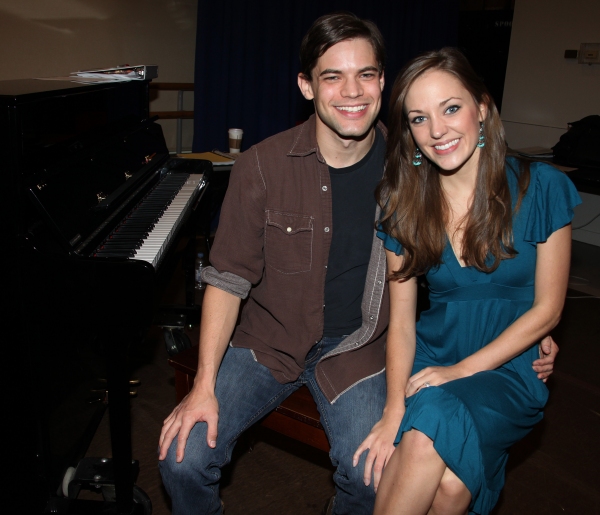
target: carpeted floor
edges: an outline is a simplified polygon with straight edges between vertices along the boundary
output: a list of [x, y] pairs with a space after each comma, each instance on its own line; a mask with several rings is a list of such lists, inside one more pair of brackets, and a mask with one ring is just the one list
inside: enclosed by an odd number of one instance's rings
[[[513, 449], [509, 462], [506, 485], [494, 515], [522, 514], [535, 515], [600, 514], [600, 444], [600, 377], [597, 371], [600, 361], [600, 300], [589, 298], [590, 288], [585, 293], [570, 289], [562, 320], [554, 335], [561, 348], [555, 374], [549, 382], [551, 394], [544, 421], [523, 441]], [[233, 463], [224, 473], [222, 493], [227, 515], [304, 515], [319, 514], [334, 490], [331, 478], [333, 470], [326, 454], [264, 429], [258, 429], [235, 450]], [[152, 499], [154, 515], [167, 515], [171, 513], [169, 500], [162, 486], [157, 467], [156, 450], [162, 421], [175, 405], [174, 373], [167, 363], [167, 356], [160, 328], [153, 327], [147, 335], [139, 353], [134, 358], [134, 376], [142, 381], [131, 403], [134, 458], [140, 461], [140, 472], [137, 483]], [[592, 256], [592, 269], [574, 253], [572, 273], [578, 277], [597, 278], [600, 249], [575, 242], [578, 250]], [[108, 421], [105, 417], [88, 451], [87, 456], [110, 456]], [[166, 303], [182, 302], [181, 278], [175, 273], [164, 297]], [[187, 330], [193, 342], [197, 342], [197, 327]]]

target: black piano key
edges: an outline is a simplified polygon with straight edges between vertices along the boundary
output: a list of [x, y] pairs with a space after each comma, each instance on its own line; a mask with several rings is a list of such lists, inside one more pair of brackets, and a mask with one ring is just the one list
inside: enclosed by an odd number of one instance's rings
[[140, 248], [164, 213], [188, 179], [189, 174], [171, 174], [164, 177], [123, 219], [97, 248], [96, 255], [106, 256], [133, 257], [136, 249]]

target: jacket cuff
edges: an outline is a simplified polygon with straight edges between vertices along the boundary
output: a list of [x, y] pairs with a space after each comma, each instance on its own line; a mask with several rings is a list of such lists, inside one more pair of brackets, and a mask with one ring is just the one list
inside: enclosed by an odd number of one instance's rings
[[251, 283], [245, 279], [232, 273], [228, 272], [219, 273], [214, 267], [207, 267], [202, 271], [201, 276], [204, 282], [242, 299], [246, 298], [251, 288]]

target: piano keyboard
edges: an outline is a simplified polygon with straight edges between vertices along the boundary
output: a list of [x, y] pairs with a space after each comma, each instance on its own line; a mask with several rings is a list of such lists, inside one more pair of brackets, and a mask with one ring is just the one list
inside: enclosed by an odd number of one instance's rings
[[103, 242], [98, 247], [92, 255], [103, 257], [119, 257], [147, 261], [157, 268], [173, 237], [196, 196], [204, 185], [203, 174], [169, 173], [147, 194], [113, 230]]

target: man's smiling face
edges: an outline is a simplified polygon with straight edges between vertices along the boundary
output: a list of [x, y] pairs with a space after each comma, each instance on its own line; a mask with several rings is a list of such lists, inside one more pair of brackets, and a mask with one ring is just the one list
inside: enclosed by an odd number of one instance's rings
[[305, 98], [314, 101], [317, 118], [317, 134], [329, 134], [340, 139], [362, 139], [372, 128], [381, 106], [381, 95], [384, 84], [383, 72], [379, 71], [377, 61], [371, 43], [364, 38], [342, 41], [332, 46], [319, 58], [312, 74], [312, 80], [299, 76], [299, 86]]

